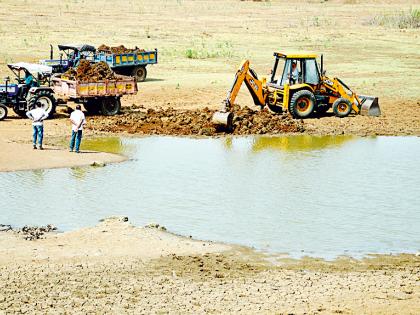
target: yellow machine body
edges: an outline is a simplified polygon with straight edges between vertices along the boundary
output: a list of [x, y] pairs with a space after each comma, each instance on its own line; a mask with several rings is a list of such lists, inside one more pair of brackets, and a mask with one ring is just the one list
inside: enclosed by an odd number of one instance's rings
[[[222, 110], [216, 113], [213, 120], [215, 124], [228, 126], [233, 120], [233, 116], [229, 114], [242, 84], [245, 83], [256, 105], [263, 107], [267, 106], [271, 110], [275, 112], [289, 111], [294, 118], [308, 118], [313, 112], [324, 113], [332, 107], [335, 115], [339, 117], [345, 117], [352, 112], [363, 115], [376, 116], [381, 115], [377, 97], [357, 95], [343, 82], [337, 78], [329, 79], [323, 70], [323, 59], [321, 54], [321, 70], [317, 64], [317, 54], [292, 54], [274, 53], [275, 61], [269, 83], [264, 79], [260, 80], [255, 72], [251, 69], [249, 60], [244, 60], [237, 70], [233, 84], [224, 101]], [[281, 75], [277, 72], [279, 63], [283, 59], [285, 63]], [[224, 123], [225, 118], [229, 120]]]

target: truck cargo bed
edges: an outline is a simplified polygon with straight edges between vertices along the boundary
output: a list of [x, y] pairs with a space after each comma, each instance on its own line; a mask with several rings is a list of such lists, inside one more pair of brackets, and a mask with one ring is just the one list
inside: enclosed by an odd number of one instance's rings
[[54, 91], [57, 95], [63, 96], [69, 98], [83, 98], [96, 97], [119, 96], [123, 95], [136, 94], [138, 90], [135, 78], [126, 76], [118, 76], [117, 79], [111, 80], [106, 80], [94, 82], [82, 82], [59, 77], [53, 77], [51, 80], [51, 84]]

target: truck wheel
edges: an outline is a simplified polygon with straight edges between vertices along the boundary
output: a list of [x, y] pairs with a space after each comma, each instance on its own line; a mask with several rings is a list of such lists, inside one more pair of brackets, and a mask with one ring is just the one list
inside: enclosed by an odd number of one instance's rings
[[121, 108], [121, 103], [119, 98], [107, 97], [109, 98], [106, 98], [102, 99], [101, 104], [101, 111], [103, 115], [107, 116], [111, 116], [115, 115], [119, 113]]
[[101, 106], [102, 102], [98, 100], [90, 99], [89, 99], [84, 103], [84, 107], [89, 114], [94, 115], [98, 115], [101, 110]]
[[338, 98], [333, 104], [332, 106], [334, 114], [338, 117], [341, 118], [348, 116], [351, 112], [352, 110], [352, 106], [351, 102], [347, 99], [343, 98]]
[[290, 103], [288, 107], [289, 111], [294, 118], [300, 118], [300, 119], [309, 117], [313, 113], [315, 106], [316, 99], [313, 93], [307, 90], [301, 90], [294, 93], [291, 99]]
[[28, 104], [28, 109], [32, 109], [35, 108], [35, 103], [39, 102], [42, 104], [42, 108], [45, 110], [48, 115], [50, 119], [55, 112], [57, 102], [56, 101], [52, 93], [48, 91], [40, 91], [40, 92], [34, 95], [29, 99]]
[[144, 82], [146, 78], [147, 74], [147, 71], [145, 67], [143, 66], [138, 66], [140, 67], [136, 67], [133, 69], [132, 76], [136, 78], [137, 82]]
[[0, 121], [6, 118], [7, 117], [7, 113], [8, 113], [7, 107], [1, 104], [0, 105]]

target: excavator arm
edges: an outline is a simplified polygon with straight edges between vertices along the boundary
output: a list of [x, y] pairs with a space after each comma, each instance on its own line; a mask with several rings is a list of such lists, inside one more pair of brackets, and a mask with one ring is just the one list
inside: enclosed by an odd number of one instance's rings
[[226, 100], [224, 102], [225, 107], [223, 108], [226, 110], [230, 110], [233, 105], [239, 91], [241, 87], [244, 81], [254, 101], [255, 105], [259, 105], [263, 106], [265, 103], [265, 96], [263, 92], [263, 84], [258, 78], [256, 74], [249, 66], [250, 62], [248, 60], [243, 61], [236, 74], [233, 84], [231, 88], [228, 92]]
[[230, 111], [234, 104], [236, 98], [241, 87], [244, 82], [248, 89], [254, 101], [254, 104], [257, 105], [264, 106], [266, 97], [266, 95], [263, 90], [263, 82], [259, 80], [256, 74], [249, 66], [250, 63], [249, 60], [244, 60], [236, 73], [234, 81], [230, 90], [228, 91], [227, 96], [223, 103], [221, 111], [215, 112], [213, 116], [212, 120], [214, 124], [219, 125], [227, 126], [227, 128], [230, 128], [232, 124], [233, 115]]

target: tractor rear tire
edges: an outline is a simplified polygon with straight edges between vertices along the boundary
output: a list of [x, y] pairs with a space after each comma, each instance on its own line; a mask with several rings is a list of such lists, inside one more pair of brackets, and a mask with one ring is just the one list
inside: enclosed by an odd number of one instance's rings
[[39, 102], [42, 104], [42, 108], [45, 110], [48, 115], [48, 118], [52, 118], [53, 114], [55, 113], [57, 102], [54, 97], [52, 93], [48, 91], [40, 91], [40, 92], [34, 95], [29, 99], [28, 104], [28, 110], [34, 109], [37, 102]]
[[100, 100], [94, 99], [89, 99], [84, 103], [84, 107], [88, 114], [92, 115], [96, 115], [100, 113], [101, 111], [101, 107], [102, 103]]
[[0, 121], [6, 118], [7, 117], [8, 111], [7, 107], [4, 105], [0, 104]]
[[332, 106], [334, 114], [338, 117], [341, 118], [347, 117], [351, 112], [352, 110], [352, 106], [351, 102], [347, 99], [343, 98], [338, 98], [333, 104]]
[[120, 98], [110, 97], [106, 97], [101, 100], [101, 113], [106, 116], [111, 116], [115, 115], [119, 113], [121, 108], [121, 103]]
[[307, 118], [314, 112], [316, 100], [314, 95], [311, 91], [307, 90], [302, 90], [295, 92], [292, 96], [290, 103], [288, 107], [289, 111], [294, 118], [299, 119]]
[[147, 72], [146, 67], [142, 66], [137, 66], [139, 67], [135, 67], [132, 72], [132, 76], [136, 78], [137, 82], [144, 82], [146, 80]]

